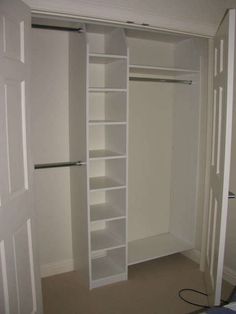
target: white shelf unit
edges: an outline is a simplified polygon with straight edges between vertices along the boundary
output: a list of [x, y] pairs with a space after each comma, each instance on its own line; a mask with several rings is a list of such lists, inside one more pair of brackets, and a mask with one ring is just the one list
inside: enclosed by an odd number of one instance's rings
[[89, 187], [90, 261], [90, 289], [110, 283], [127, 279], [127, 116], [128, 54], [127, 47], [123, 30], [108, 27], [96, 26], [88, 26], [87, 31], [88, 53], [88, 98], [87, 119], [89, 168], [88, 175]]

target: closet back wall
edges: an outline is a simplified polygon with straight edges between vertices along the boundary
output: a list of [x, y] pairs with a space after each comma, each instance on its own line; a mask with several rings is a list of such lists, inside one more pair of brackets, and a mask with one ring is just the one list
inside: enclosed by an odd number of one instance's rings
[[[32, 29], [32, 74], [31, 72], [32, 86], [31, 100], [32, 106], [32, 137], [33, 159], [34, 164], [65, 161], [69, 161], [69, 129], [68, 106], [68, 33], [48, 30], [42, 30]], [[71, 270], [73, 266], [72, 259], [71, 222], [70, 197], [70, 185], [69, 168], [52, 168], [46, 169], [35, 170], [34, 182], [35, 192], [35, 207], [37, 215], [39, 247], [41, 272], [42, 276], [51, 275], [62, 271]]]
[[129, 123], [129, 220], [129, 241], [130, 241], [169, 232], [170, 211], [171, 175], [172, 137], [172, 128], [173, 102], [174, 88], [173, 84], [142, 82], [130, 82]]

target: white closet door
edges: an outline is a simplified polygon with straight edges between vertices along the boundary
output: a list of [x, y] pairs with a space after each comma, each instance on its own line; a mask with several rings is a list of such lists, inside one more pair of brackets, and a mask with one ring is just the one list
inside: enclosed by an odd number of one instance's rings
[[28, 134], [29, 110], [29, 51], [30, 11], [28, 7], [18, 0], [1, 0], [0, 5], [0, 117], [0, 175], [1, 179], [0, 192], [0, 313], [42, 313], [42, 307], [40, 283], [37, 264], [35, 259], [34, 224], [32, 203], [32, 166], [30, 162]]
[[212, 117], [213, 124], [212, 139], [211, 174], [210, 175], [210, 192], [209, 211], [208, 230], [206, 260], [206, 275], [210, 304], [220, 305], [222, 279], [224, 256], [225, 239], [227, 216], [228, 200], [230, 165], [232, 117], [234, 81], [234, 64], [235, 42], [235, 10], [230, 10], [221, 24], [214, 39], [214, 78], [213, 85], [214, 91]]

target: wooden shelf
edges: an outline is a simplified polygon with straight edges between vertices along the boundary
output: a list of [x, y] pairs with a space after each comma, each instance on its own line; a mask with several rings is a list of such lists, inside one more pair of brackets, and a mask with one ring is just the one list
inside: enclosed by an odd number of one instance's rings
[[90, 53], [89, 56], [89, 62], [92, 64], [105, 64], [121, 60], [127, 60], [127, 56], [111, 54], [95, 53]]
[[93, 231], [91, 233], [91, 249], [93, 252], [95, 251], [111, 249], [123, 247], [125, 245], [125, 241], [123, 239], [113, 235], [114, 234], [110, 232], [105, 229], [101, 230]]
[[94, 125], [125, 125], [128, 123], [124, 121], [105, 120], [90, 120], [89, 123], [89, 125], [93, 126]]
[[105, 150], [90, 150], [89, 153], [89, 158], [90, 160], [105, 159], [111, 159], [126, 158], [126, 155], [124, 154], [119, 153], [103, 149]]
[[126, 187], [125, 185], [118, 182], [108, 177], [104, 177], [106, 176], [102, 177], [94, 177], [90, 178], [90, 191], [103, 190], [109, 190], [122, 188]]
[[92, 259], [92, 280], [97, 280], [99, 279], [108, 277], [123, 273], [126, 271], [119, 265], [115, 263], [114, 262], [112, 259], [106, 256], [100, 258]]
[[98, 93], [103, 93], [101, 92], [106, 93], [121, 92], [127, 92], [127, 89], [114, 88], [98, 87], [90, 87], [89, 90], [89, 92]]
[[161, 75], [174, 76], [178, 75], [191, 74], [198, 73], [200, 72], [196, 70], [179, 68], [169, 67], [154, 66], [148, 65], [130, 65], [129, 68], [130, 73], [139, 74], [146, 74]]
[[128, 243], [128, 264], [130, 265], [146, 261], [165, 256], [179, 252], [182, 252], [188, 250], [193, 249], [193, 245], [189, 243], [183, 241], [173, 235], [169, 233], [159, 235], [136, 240]]
[[102, 221], [100, 220], [107, 221], [114, 220], [116, 219], [125, 218], [124, 214], [121, 210], [116, 208], [110, 204], [108, 203], [104, 203], [100, 204], [90, 205], [90, 218], [91, 222]]

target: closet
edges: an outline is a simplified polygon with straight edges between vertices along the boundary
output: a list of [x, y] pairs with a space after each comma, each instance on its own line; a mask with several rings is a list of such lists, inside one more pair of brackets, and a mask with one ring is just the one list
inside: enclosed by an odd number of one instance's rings
[[[200, 247], [203, 200], [203, 188], [205, 164], [208, 44], [206, 39], [177, 34], [140, 30], [102, 25], [34, 18], [33, 22], [39, 29], [32, 29], [32, 142], [35, 171], [35, 203], [38, 219], [41, 270], [44, 276], [74, 269], [79, 271], [87, 285], [92, 288], [127, 279], [129, 265]], [[38, 24], [63, 26], [68, 25], [77, 31], [42, 29]]]

